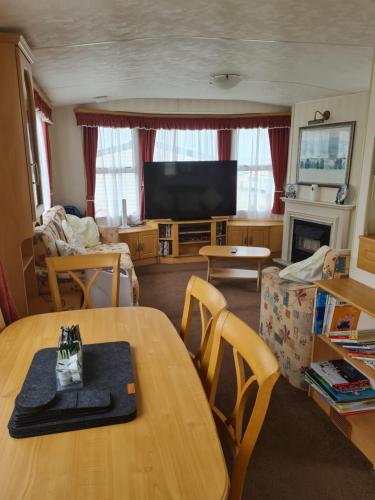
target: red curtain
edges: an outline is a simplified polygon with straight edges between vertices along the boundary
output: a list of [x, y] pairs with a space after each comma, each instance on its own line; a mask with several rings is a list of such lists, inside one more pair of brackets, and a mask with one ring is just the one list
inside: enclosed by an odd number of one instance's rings
[[46, 102], [41, 96], [35, 88], [34, 91], [34, 96], [35, 108], [40, 111], [41, 111], [44, 116], [44, 120], [51, 124], [53, 123], [52, 114], [52, 110], [48, 104]]
[[141, 181], [140, 200], [140, 204], [141, 218], [144, 219], [144, 163], [153, 160], [154, 149], [155, 145], [156, 134], [156, 130], [148, 129], [150, 130], [143, 129], [139, 129], [139, 149], [140, 171]]
[[8, 325], [14, 321], [20, 318], [20, 316], [16, 308], [14, 300], [8, 288], [7, 284], [4, 270], [2, 265], [0, 261], [0, 308], [6, 325]]
[[96, 161], [98, 137], [98, 131], [97, 127], [83, 127], [83, 148], [85, 168], [86, 184], [86, 215], [88, 216], [95, 217], [95, 207], [94, 202], [96, 178]]
[[273, 172], [275, 186], [274, 201], [272, 209], [273, 214], [284, 214], [284, 205], [281, 199], [287, 172], [288, 151], [289, 139], [289, 128], [273, 128], [268, 130], [269, 135]]
[[231, 150], [232, 134], [232, 130], [218, 130], [217, 132], [218, 144], [218, 159], [221, 160], [230, 160], [231, 158]]
[[284, 113], [276, 115], [269, 115], [261, 114], [244, 116], [244, 115], [227, 116], [219, 115], [202, 116], [190, 115], [140, 115], [129, 113], [123, 113], [119, 114], [108, 112], [96, 113], [80, 110], [75, 111], [78, 126], [122, 128], [159, 129], [199, 130], [206, 129], [220, 130], [242, 128], [261, 128], [290, 127], [290, 113]]
[[48, 129], [49, 126], [47, 122], [43, 121], [42, 122], [42, 127], [44, 139], [44, 144], [46, 149], [46, 153], [48, 172], [49, 181], [50, 195], [50, 202], [52, 208], [54, 204], [53, 189], [52, 166], [51, 158], [51, 154]]

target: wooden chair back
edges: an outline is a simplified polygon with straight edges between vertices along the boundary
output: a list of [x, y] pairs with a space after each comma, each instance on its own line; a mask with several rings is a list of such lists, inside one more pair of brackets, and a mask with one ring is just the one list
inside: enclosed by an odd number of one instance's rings
[[6, 325], [5, 326], [5, 322], [1, 309], [0, 310], [0, 332], [4, 329]]
[[[82, 291], [83, 295], [83, 302], [81, 308], [83, 309], [92, 307], [90, 299], [90, 291], [96, 279], [102, 270], [112, 270], [112, 279], [111, 302], [113, 307], [117, 307], [119, 302], [120, 253], [110, 253], [106, 254], [89, 254], [72, 256], [50, 257], [46, 258], [49, 284], [54, 310], [57, 311], [62, 311], [62, 301], [58, 284], [57, 273], [66, 273], [78, 284]], [[87, 283], [84, 283], [76, 272], [95, 268], [95, 271]]]
[[[213, 342], [205, 386], [210, 405], [216, 420], [224, 428], [232, 446], [235, 457], [228, 500], [237, 500], [241, 499], [246, 471], [252, 453], [265, 418], [273, 388], [279, 376], [279, 367], [277, 359], [266, 344], [256, 332], [232, 313], [226, 310], [220, 313], [213, 324]], [[230, 415], [226, 416], [215, 406], [215, 402], [225, 342], [232, 346], [235, 365], [237, 392], [235, 405]], [[251, 390], [257, 388], [256, 397], [249, 420], [243, 432], [245, 405]], [[246, 381], [244, 361], [246, 362], [252, 373]]]
[[208, 282], [196, 276], [192, 276], [187, 286], [180, 330], [180, 334], [186, 346], [188, 346], [191, 321], [192, 314], [195, 300], [199, 306], [201, 325], [201, 332], [200, 347], [197, 353], [191, 355], [203, 382], [207, 372], [212, 342], [211, 331], [213, 320], [221, 311], [227, 307], [227, 303], [225, 298], [220, 291]]

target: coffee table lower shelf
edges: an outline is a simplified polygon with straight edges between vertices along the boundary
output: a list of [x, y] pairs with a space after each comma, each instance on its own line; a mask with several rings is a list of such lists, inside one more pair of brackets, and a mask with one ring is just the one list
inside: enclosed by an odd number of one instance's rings
[[258, 271], [254, 270], [243, 269], [225, 268], [214, 268], [210, 270], [209, 279], [220, 279], [243, 280], [247, 280], [251, 279], [256, 280], [258, 279]]

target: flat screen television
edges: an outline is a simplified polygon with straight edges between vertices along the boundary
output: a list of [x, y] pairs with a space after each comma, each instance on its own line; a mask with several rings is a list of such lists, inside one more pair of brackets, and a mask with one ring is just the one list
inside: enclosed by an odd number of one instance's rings
[[179, 161], [175, 162], [146, 162], [144, 166], [144, 185], [145, 219], [163, 219], [168, 218], [176, 220], [206, 219], [212, 216], [227, 216], [236, 214], [237, 182], [237, 161]]

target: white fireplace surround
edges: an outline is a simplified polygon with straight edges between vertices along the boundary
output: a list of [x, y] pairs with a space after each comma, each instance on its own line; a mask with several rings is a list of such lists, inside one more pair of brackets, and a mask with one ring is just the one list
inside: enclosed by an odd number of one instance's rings
[[334, 203], [328, 202], [311, 201], [302, 199], [282, 198], [285, 203], [282, 255], [281, 262], [290, 264], [291, 260], [293, 229], [294, 220], [297, 219], [329, 225], [331, 228], [329, 247], [337, 249], [347, 249], [351, 214], [356, 205], [339, 205]]

